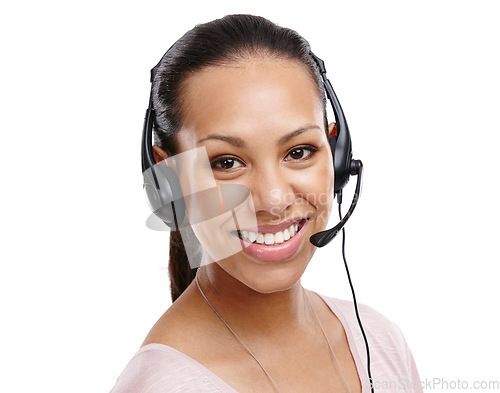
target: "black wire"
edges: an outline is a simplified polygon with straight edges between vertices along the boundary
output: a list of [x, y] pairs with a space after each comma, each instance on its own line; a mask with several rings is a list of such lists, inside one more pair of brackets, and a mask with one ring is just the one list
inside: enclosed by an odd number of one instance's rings
[[[368, 342], [361, 320], [358, 309], [356, 297], [350, 274], [347, 263], [345, 253], [345, 230], [346, 229], [342, 228], [342, 253], [344, 264], [348, 279], [352, 294], [356, 317], [365, 343], [367, 355], [367, 369], [369, 380], [371, 392], [374, 393], [374, 387], [372, 378], [371, 373], [371, 369], [370, 354]], [[338, 202], [338, 210], [340, 219], [342, 219], [341, 206], [342, 197], [337, 198]]]

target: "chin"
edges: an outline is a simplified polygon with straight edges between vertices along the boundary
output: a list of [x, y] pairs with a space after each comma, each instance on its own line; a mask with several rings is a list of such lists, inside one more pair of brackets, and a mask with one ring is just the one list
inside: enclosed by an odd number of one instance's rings
[[257, 281], [253, 280], [252, 282], [244, 282], [244, 284], [256, 292], [263, 294], [269, 294], [281, 292], [289, 290], [295, 286], [300, 282], [304, 269], [300, 272], [289, 272], [285, 271], [281, 273], [276, 274], [272, 274]]
[[288, 290], [296, 285], [300, 280], [307, 265], [307, 261], [297, 261], [292, 266], [291, 264], [278, 266], [268, 266], [263, 269], [262, 266], [253, 266], [250, 264], [245, 264], [240, 259], [238, 264], [232, 263], [228, 261], [220, 261], [216, 264], [226, 273], [231, 277], [231, 280], [235, 280], [249, 288], [253, 291], [262, 294], [269, 294]]

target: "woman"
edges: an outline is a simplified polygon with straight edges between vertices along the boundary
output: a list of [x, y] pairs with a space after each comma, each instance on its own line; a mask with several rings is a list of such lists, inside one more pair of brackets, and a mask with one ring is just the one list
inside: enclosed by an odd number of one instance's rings
[[[185, 34], [163, 57], [154, 76], [151, 102], [154, 110], [155, 160], [177, 172], [184, 199], [188, 216], [183, 219], [183, 206], [176, 204], [175, 226], [185, 227], [191, 221], [191, 236], [181, 231], [171, 232], [170, 269], [173, 304], [157, 322], [118, 380], [112, 392], [366, 392], [371, 388], [365, 362], [366, 353], [351, 303], [323, 297], [302, 287], [300, 279], [315, 251], [308, 238], [326, 227], [333, 203], [334, 175], [329, 139], [337, 134], [335, 124], [326, 122], [326, 102], [323, 83], [307, 42], [294, 31], [279, 27], [262, 18], [246, 15], [232, 15], [197, 27]], [[360, 311], [370, 344], [373, 385], [378, 391], [402, 391], [421, 391], [413, 358], [398, 328], [370, 308], [362, 307]], [[197, 190], [211, 190], [207, 177], [212, 179], [219, 194], [227, 184], [240, 185], [249, 191], [251, 203], [233, 203], [246, 206], [243, 212], [225, 206], [221, 197], [221, 213], [231, 211], [236, 223], [233, 230], [223, 229], [216, 214], [202, 215], [210, 210], [206, 196], [195, 198]], [[209, 171], [202, 165], [190, 171], [191, 152], [206, 152]], [[183, 161], [173, 162], [174, 157], [190, 157]], [[202, 264], [198, 270], [191, 269], [193, 264]]]

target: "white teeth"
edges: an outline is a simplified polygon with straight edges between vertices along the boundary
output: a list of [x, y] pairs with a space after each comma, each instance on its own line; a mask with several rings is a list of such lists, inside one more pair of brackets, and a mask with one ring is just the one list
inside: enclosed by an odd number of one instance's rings
[[271, 233], [266, 233], [264, 236], [266, 246], [267, 245], [271, 245], [275, 243], [275, 239], [273, 234]]
[[283, 231], [279, 231], [276, 233], [260, 233], [249, 231], [241, 230], [241, 236], [244, 241], [251, 243], [255, 242], [259, 244], [264, 244], [268, 245], [281, 244], [287, 241], [294, 236], [298, 232], [299, 228], [298, 222], [291, 225]]
[[248, 240], [251, 244], [252, 243], [257, 239], [258, 235], [257, 233], [253, 232], [249, 232], [248, 235]]

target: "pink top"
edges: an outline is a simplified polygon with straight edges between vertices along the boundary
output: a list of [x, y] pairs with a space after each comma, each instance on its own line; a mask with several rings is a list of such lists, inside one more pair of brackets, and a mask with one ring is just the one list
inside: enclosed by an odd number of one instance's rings
[[[124, 369], [111, 393], [237, 393], [237, 391], [200, 363], [175, 349], [166, 345], [153, 343], [141, 347]], [[363, 305], [359, 305], [360, 315], [369, 344], [371, 360], [371, 372], [376, 393], [399, 392], [423, 392], [413, 356], [399, 328], [393, 323], [371, 308]], [[352, 302], [321, 296], [343, 325], [347, 338], [362, 384], [362, 393], [370, 393], [370, 388], [366, 368], [366, 351], [363, 337], [358, 325]]]

